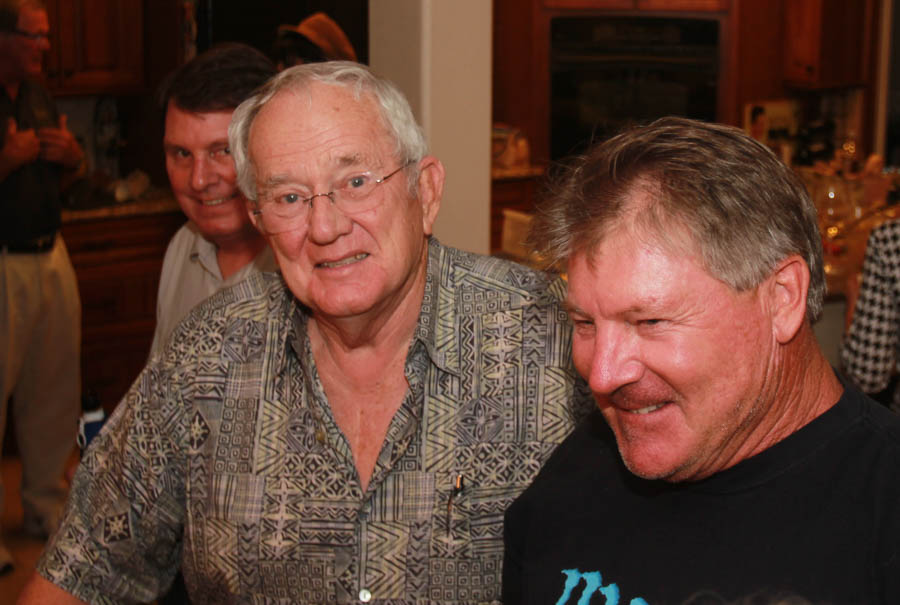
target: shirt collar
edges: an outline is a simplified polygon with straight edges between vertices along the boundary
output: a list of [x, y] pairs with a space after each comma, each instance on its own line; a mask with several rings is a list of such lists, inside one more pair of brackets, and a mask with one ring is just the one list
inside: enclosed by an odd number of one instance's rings
[[195, 236], [192, 244], [189, 258], [193, 262], [198, 262], [204, 270], [221, 280], [222, 278], [218, 265], [217, 254], [217, 250], [215, 245], [202, 236], [194, 223], [189, 223], [189, 227]]

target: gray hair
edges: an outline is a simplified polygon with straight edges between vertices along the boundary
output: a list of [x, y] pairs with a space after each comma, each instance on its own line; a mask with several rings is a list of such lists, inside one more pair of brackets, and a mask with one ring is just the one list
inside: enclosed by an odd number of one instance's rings
[[[401, 163], [418, 163], [428, 152], [423, 131], [416, 121], [404, 95], [392, 82], [374, 75], [366, 66], [345, 60], [300, 65], [282, 71], [235, 110], [229, 130], [229, 141], [236, 169], [238, 185], [247, 199], [257, 201], [257, 196], [254, 164], [248, 152], [249, 135], [253, 122], [263, 106], [283, 90], [300, 91], [314, 83], [342, 86], [352, 90], [355, 99], [360, 99], [368, 95], [376, 105], [383, 124], [394, 141], [394, 152]], [[418, 177], [417, 170], [409, 170], [408, 183], [410, 191], [414, 191]]]
[[[670, 117], [619, 134], [576, 158], [549, 186], [547, 198], [540, 205], [528, 240], [550, 263], [564, 263], [574, 252], [595, 250], [609, 231], [627, 224], [662, 243], [678, 245], [672, 232], [687, 234], [710, 274], [739, 292], [749, 290], [763, 282], [782, 260], [795, 253], [802, 257], [810, 270], [810, 284], [806, 303], [808, 320], [815, 322], [821, 314], [826, 288], [821, 240], [815, 208], [801, 180], [767, 148], [734, 127]], [[650, 200], [639, 209], [632, 204], [634, 194], [643, 190]]]

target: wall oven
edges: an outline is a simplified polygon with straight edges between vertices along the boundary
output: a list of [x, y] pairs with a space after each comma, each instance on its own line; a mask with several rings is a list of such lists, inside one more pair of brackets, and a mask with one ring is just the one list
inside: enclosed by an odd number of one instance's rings
[[627, 126], [668, 115], [675, 115], [711, 121], [715, 120], [719, 71], [719, 22], [713, 19], [630, 16], [557, 17], [551, 20], [550, 57], [550, 156], [554, 160], [583, 150], [590, 142], [605, 139]]

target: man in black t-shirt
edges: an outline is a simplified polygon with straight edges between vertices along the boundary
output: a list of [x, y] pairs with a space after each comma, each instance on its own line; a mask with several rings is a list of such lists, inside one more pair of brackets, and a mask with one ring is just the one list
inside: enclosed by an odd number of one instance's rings
[[569, 279], [568, 308], [574, 324], [573, 357], [594, 395], [599, 410], [561, 445], [527, 491], [507, 510], [504, 603], [627, 603], [900, 603], [900, 420], [839, 379], [819, 349], [811, 325], [821, 314], [825, 288], [821, 243], [815, 209], [800, 181], [769, 150], [734, 128], [669, 117], [616, 136], [589, 151], [561, 179], [534, 226], [532, 237], [548, 260], [566, 262]]
[[[44, 538], [56, 527], [63, 494], [58, 486], [64, 466], [74, 445], [80, 397], [80, 303], [74, 271], [58, 231], [61, 223], [60, 190], [62, 182], [73, 177], [82, 160], [82, 152], [46, 90], [38, 82], [44, 53], [49, 49], [47, 12], [41, 0], [0, 0], [0, 398], [0, 446], [3, 437], [8, 401], [13, 400], [17, 444], [23, 467], [21, 492], [26, 532]], [[0, 574], [12, 569], [12, 557], [0, 541]], [[0, 509], [3, 499], [0, 485]]]

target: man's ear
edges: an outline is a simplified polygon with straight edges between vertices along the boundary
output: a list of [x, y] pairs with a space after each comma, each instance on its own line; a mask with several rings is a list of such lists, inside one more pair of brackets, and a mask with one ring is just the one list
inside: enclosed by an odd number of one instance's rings
[[245, 198], [245, 208], [254, 227], [265, 237], [266, 233], [260, 221], [261, 216], [255, 213], [258, 208], [258, 201]]
[[766, 291], [768, 292], [774, 330], [777, 341], [782, 344], [786, 344], [796, 335], [806, 318], [806, 310], [807, 296], [810, 280], [810, 272], [806, 263], [800, 255], [792, 255], [779, 263], [774, 272], [767, 281]]
[[418, 164], [419, 174], [417, 186], [418, 203], [422, 206], [423, 230], [426, 235], [431, 235], [434, 223], [438, 214], [442, 198], [445, 170], [441, 162], [433, 156], [426, 156]]

